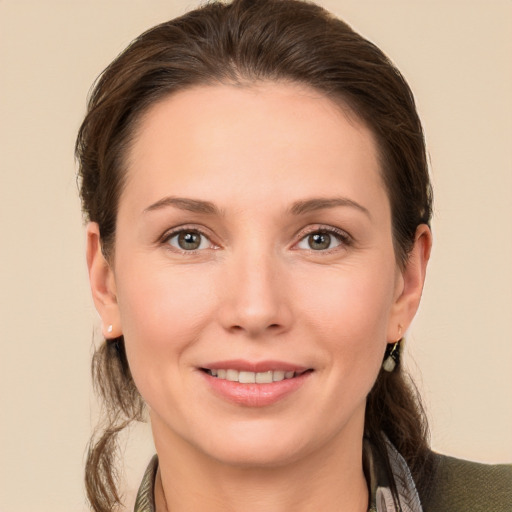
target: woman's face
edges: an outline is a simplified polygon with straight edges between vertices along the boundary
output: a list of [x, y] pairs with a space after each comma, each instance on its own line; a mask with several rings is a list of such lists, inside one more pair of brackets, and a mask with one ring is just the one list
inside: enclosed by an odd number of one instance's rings
[[[421, 291], [424, 266], [412, 278], [397, 268], [393, 247], [390, 209], [372, 133], [354, 116], [349, 116], [323, 95], [298, 85], [269, 83], [245, 87], [224, 86], [198, 87], [174, 95], [153, 106], [142, 119], [127, 158], [127, 180], [119, 204], [114, 262], [112, 267], [103, 266], [103, 306], [98, 306], [105, 325], [113, 324], [112, 336], [124, 335], [129, 363], [136, 385], [149, 406], [157, 446], [166, 444], [186, 446], [197, 454], [233, 464], [282, 464], [327, 448], [346, 446], [362, 437], [365, 401], [380, 369], [386, 344], [396, 340], [412, 319]], [[90, 252], [97, 236], [93, 225], [89, 229]]]

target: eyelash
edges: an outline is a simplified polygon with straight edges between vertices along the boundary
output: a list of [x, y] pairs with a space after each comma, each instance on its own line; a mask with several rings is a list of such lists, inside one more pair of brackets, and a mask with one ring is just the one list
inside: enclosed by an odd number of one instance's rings
[[[195, 233], [206, 239], [210, 245], [209, 249], [217, 249], [220, 247], [211, 241], [211, 236], [201, 229], [194, 227], [181, 226], [165, 233], [160, 239], [160, 243], [167, 246], [168, 249], [178, 253], [190, 255], [198, 253], [206, 249], [196, 249], [186, 250], [173, 246], [169, 243], [171, 239], [183, 233]], [[331, 226], [314, 226], [302, 232], [298, 235], [298, 241], [293, 244], [294, 248], [301, 242], [307, 239], [309, 236], [317, 234], [326, 234], [332, 236], [338, 240], [340, 245], [348, 247], [354, 243], [352, 237], [344, 231]], [[322, 254], [330, 253], [336, 250], [339, 246], [332, 248], [318, 250], [312, 249], [304, 249], [316, 254]]]
[[[293, 245], [295, 246], [301, 242], [306, 240], [309, 236], [317, 234], [326, 234], [334, 237], [340, 242], [340, 246], [349, 247], [355, 243], [353, 239], [347, 232], [331, 226], [319, 226], [317, 225], [306, 230], [299, 234], [299, 240]], [[316, 254], [328, 254], [337, 250], [339, 246], [336, 247], [323, 250], [308, 249], [304, 249]]]
[[161, 237], [160, 242], [161, 244], [166, 245], [169, 250], [183, 254], [191, 255], [192, 254], [197, 254], [205, 249], [195, 249], [189, 250], [181, 249], [170, 244], [170, 240], [175, 237], [183, 233], [194, 233], [199, 235], [204, 238], [208, 241], [210, 246], [209, 249], [216, 249], [219, 247], [211, 241], [211, 235], [209, 235], [202, 230], [196, 227], [181, 226], [167, 232]]

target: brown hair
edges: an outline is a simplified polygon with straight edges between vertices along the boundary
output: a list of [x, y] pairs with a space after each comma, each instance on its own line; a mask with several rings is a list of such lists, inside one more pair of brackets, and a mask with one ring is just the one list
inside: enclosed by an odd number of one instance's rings
[[[379, 148], [383, 177], [391, 204], [394, 246], [398, 264], [404, 265], [414, 241], [417, 225], [430, 222], [432, 199], [423, 133], [411, 91], [400, 73], [379, 49], [319, 6], [300, 0], [235, 0], [231, 3], [213, 2], [145, 32], [111, 63], [98, 79], [89, 99], [87, 114], [79, 132], [76, 145], [83, 210], [86, 218], [99, 224], [103, 250], [108, 259], [114, 249], [117, 206], [124, 182], [124, 158], [139, 119], [149, 106], [165, 96], [194, 85], [251, 83], [259, 81], [285, 81], [303, 84], [350, 108], [374, 132]], [[86, 471], [86, 488], [93, 509], [98, 512], [110, 511], [121, 503], [114, 464], [118, 433], [132, 421], [143, 419], [144, 405], [131, 376], [123, 341], [121, 337], [103, 343], [93, 358], [93, 379], [105, 405], [105, 422], [90, 442]], [[378, 450], [385, 450], [385, 434], [406, 460], [420, 489], [428, 472], [429, 450], [427, 425], [419, 397], [400, 366], [392, 373], [381, 371], [367, 400], [366, 435]]]

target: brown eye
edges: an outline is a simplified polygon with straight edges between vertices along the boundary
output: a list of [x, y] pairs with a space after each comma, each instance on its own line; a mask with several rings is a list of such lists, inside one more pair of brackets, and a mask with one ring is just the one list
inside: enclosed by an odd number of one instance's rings
[[168, 241], [169, 245], [183, 251], [191, 251], [203, 249], [207, 248], [211, 246], [211, 244], [207, 237], [197, 231], [189, 230], [185, 230], [176, 233], [169, 238]]

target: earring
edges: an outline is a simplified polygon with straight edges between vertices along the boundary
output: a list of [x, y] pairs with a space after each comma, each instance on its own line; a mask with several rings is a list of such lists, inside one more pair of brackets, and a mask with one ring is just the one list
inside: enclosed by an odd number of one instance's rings
[[394, 343], [388, 345], [386, 349], [385, 356], [382, 366], [383, 370], [389, 372], [393, 372], [396, 366], [399, 362], [400, 354], [400, 339]]
[[387, 345], [382, 366], [383, 370], [387, 372], [393, 372], [400, 360], [400, 351], [402, 338], [401, 337], [402, 328], [400, 324], [398, 328], [399, 332], [399, 339], [394, 343], [390, 343]]
[[112, 333], [113, 329], [113, 325], [111, 323], [107, 328], [107, 332], [110, 333]]

